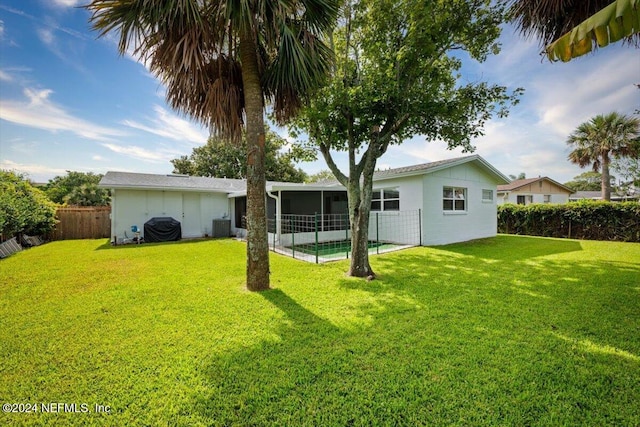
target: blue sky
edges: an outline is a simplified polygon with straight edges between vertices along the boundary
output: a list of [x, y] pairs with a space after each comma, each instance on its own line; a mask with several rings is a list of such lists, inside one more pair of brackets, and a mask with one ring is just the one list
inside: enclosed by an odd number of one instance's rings
[[[25, 172], [33, 181], [44, 182], [69, 170], [102, 173], [111, 170], [165, 174], [172, 171], [171, 159], [190, 154], [193, 148], [205, 143], [208, 135], [205, 128], [173, 112], [164, 100], [164, 88], [144, 67], [130, 56], [118, 56], [115, 37], [100, 38], [89, 28], [87, 11], [77, 8], [85, 0], [0, 0], [0, 168]], [[634, 48], [614, 45], [568, 63], [550, 63], [538, 55], [540, 49], [536, 41], [522, 39], [511, 27], [506, 27], [501, 38], [503, 52], [482, 64], [465, 62], [462, 73], [465, 81], [486, 80], [512, 88], [523, 87], [526, 93], [507, 119], [495, 119], [487, 123], [485, 136], [474, 140], [477, 152], [505, 174], [526, 173], [527, 177], [548, 176], [563, 183], [584, 171], [566, 161], [569, 150], [565, 142], [572, 130], [595, 115], [616, 111], [629, 115], [640, 106], [640, 91], [634, 85], [640, 82], [640, 53]], [[377, 162], [380, 168], [398, 167], [461, 156], [461, 150], [447, 151], [445, 143], [416, 137], [392, 148]], [[309, 174], [327, 168], [322, 159], [315, 162], [298, 164]], [[338, 165], [345, 167], [344, 156], [338, 155]]]

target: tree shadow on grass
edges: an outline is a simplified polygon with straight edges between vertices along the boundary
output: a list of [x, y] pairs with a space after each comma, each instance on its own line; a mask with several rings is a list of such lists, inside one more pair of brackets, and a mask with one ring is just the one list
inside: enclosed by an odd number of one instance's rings
[[[499, 424], [520, 425], [585, 424], [597, 419], [623, 425], [640, 416], [631, 403], [640, 397], [636, 386], [639, 374], [640, 337], [634, 332], [640, 307], [635, 278], [640, 277], [640, 265], [600, 261], [572, 262], [543, 258], [539, 247], [524, 258], [499, 260], [474, 254], [471, 250], [452, 251], [447, 248], [415, 249], [376, 257], [373, 262], [379, 278], [371, 282], [349, 278], [336, 279], [342, 292], [366, 293], [356, 311], [370, 321], [350, 330], [334, 326], [311, 301], [305, 308], [283, 290], [275, 289], [259, 294], [281, 313], [266, 324], [270, 332], [259, 343], [211, 358], [202, 373], [202, 389], [195, 393], [188, 412], [207, 425], [423, 425], [454, 424], [477, 425]], [[353, 310], [353, 302], [335, 300], [346, 311]], [[556, 254], [573, 247], [559, 245]], [[319, 287], [318, 292], [332, 292]]]

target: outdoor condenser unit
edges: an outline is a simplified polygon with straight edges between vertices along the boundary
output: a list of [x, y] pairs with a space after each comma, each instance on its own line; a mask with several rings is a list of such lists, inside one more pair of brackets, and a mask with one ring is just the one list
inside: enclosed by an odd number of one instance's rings
[[214, 219], [212, 228], [213, 232], [212, 233], [212, 237], [216, 238], [217, 237], [230, 237], [231, 233], [231, 221], [228, 219]]

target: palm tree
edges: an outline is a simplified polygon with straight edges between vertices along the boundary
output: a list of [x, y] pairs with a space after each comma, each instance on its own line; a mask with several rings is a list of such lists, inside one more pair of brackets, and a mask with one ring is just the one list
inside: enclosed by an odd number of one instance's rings
[[574, 148], [567, 158], [581, 167], [592, 165], [594, 173], [601, 171], [601, 179], [602, 199], [610, 202], [611, 189], [609, 168], [612, 158], [635, 157], [640, 156], [640, 149], [638, 143], [640, 136], [640, 122], [638, 118], [630, 117], [613, 112], [609, 114], [595, 116], [590, 121], [580, 124], [567, 140], [567, 144]]
[[622, 38], [637, 45], [640, 40], [640, 0], [588, 0], [584, 1], [566, 0], [511, 0], [510, 14], [516, 25], [525, 36], [537, 36], [545, 47], [546, 54], [551, 61], [558, 59], [566, 61], [590, 52], [594, 46], [603, 47]]
[[271, 102], [276, 121], [283, 124], [296, 113], [305, 97], [318, 87], [332, 65], [332, 52], [321, 40], [337, 19], [338, 0], [251, 0], [247, 1], [177, 0], [93, 0], [87, 7], [92, 13], [90, 21], [101, 36], [111, 32], [119, 33], [119, 53], [124, 54], [130, 50], [166, 85], [168, 102], [173, 108], [206, 124], [220, 137], [239, 141], [245, 127], [247, 144], [247, 287], [251, 290], [269, 289], [269, 270], [265, 190], [265, 144], [264, 111], [266, 103]]

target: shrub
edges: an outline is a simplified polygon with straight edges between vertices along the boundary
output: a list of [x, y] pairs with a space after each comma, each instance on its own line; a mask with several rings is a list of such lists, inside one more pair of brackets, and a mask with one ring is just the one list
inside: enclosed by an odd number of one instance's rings
[[581, 202], [557, 205], [538, 204], [524, 205], [507, 204], [498, 207], [498, 229], [500, 233], [597, 240], [640, 242], [640, 203], [635, 202], [613, 203], [609, 202], [581, 201]]
[[56, 223], [55, 215], [56, 211], [56, 204], [50, 201], [42, 191], [34, 187], [22, 176], [13, 172], [0, 170], [0, 232], [4, 240], [20, 233], [39, 235], [44, 234], [52, 230]]

